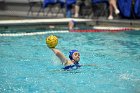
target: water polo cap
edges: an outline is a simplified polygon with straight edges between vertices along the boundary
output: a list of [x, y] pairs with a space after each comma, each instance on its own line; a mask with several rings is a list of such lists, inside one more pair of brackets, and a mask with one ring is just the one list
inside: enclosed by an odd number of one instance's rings
[[69, 56], [70, 60], [73, 60], [72, 56], [74, 52], [78, 52], [78, 50], [72, 50], [69, 52]]

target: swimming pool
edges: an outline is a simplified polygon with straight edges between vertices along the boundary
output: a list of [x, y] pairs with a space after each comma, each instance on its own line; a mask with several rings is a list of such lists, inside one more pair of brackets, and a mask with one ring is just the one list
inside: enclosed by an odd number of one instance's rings
[[[45, 37], [51, 35], [51, 33], [42, 35], [18, 36], [12, 37], [8, 36], [1, 36], [0, 39], [0, 93], [139, 93], [140, 91], [140, 47], [139, 49], [140, 43], [140, 31], [128, 31], [124, 32], [114, 32], [116, 33], [111, 32], [89, 33], [76, 33], [72, 32], [68, 33], [52, 33], [59, 38], [59, 42], [57, 48], [61, 50], [67, 57], [69, 50], [73, 49], [77, 49], [81, 52], [81, 57], [80, 64], [85, 64], [89, 66], [84, 66], [79, 69], [71, 71], [63, 71], [61, 68], [63, 67], [58, 59], [49, 48], [45, 45]], [[90, 66], [91, 64], [96, 64], [96, 66]]]

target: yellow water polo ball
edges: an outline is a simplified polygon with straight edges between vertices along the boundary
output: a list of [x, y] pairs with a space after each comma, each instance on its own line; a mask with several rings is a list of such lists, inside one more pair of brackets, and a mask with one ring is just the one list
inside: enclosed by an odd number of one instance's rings
[[46, 43], [49, 48], [55, 48], [58, 43], [58, 38], [56, 36], [52, 35], [48, 36], [46, 39]]

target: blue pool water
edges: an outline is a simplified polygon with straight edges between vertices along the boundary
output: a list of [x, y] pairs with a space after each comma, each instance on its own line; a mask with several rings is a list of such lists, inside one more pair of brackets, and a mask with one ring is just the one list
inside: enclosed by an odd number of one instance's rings
[[[45, 44], [45, 40], [47, 36], [52, 34], [38, 35], [29, 36], [9, 37], [0, 37], [0, 93], [140, 93], [140, 31], [130, 31], [128, 32], [119, 32], [111, 33], [113, 32], [89, 33], [57, 33], [53, 34], [59, 38], [59, 42], [57, 48], [59, 49], [68, 57], [69, 50], [74, 49], [78, 49], [81, 55], [80, 64], [89, 65], [89, 66], [84, 66], [79, 69], [71, 71], [63, 71], [61, 68], [63, 67], [59, 60], [53, 53]], [[90, 66], [92, 64], [96, 64], [97, 65]]]

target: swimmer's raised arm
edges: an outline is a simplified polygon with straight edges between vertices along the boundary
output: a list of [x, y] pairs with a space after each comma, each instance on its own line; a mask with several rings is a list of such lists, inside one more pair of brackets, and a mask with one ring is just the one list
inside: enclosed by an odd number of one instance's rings
[[55, 48], [51, 48], [51, 49], [61, 61], [64, 65], [65, 64], [69, 61], [68, 60], [61, 51]]

